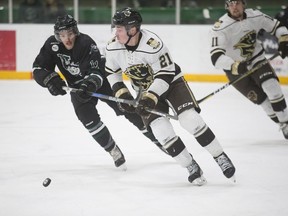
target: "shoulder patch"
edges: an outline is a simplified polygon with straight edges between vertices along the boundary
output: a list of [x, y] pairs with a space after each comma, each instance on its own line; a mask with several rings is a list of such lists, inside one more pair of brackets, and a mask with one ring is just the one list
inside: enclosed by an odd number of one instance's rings
[[109, 41], [108, 40], [108, 45], [116, 41], [116, 36], [114, 37]]
[[51, 50], [52, 48], [52, 51], [56, 52], [60, 49], [59, 48], [58, 44], [53, 44]]
[[220, 28], [220, 27], [223, 22], [222, 20], [219, 20], [214, 23], [214, 28]]
[[148, 45], [152, 47], [154, 48], [152, 49], [156, 49], [160, 46], [160, 42], [154, 39], [155, 38], [150, 38], [147, 42]]

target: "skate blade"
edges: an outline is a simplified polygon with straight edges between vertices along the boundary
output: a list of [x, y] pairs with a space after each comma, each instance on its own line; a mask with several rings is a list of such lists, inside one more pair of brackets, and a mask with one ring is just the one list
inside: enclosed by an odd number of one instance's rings
[[125, 163], [116, 168], [122, 171], [127, 171], [127, 167]]
[[206, 184], [207, 182], [207, 181], [204, 176], [202, 176], [198, 178], [193, 181], [192, 184], [194, 184], [198, 186], [201, 186]]
[[233, 183], [236, 183], [236, 178], [234, 174], [233, 176], [229, 178]]

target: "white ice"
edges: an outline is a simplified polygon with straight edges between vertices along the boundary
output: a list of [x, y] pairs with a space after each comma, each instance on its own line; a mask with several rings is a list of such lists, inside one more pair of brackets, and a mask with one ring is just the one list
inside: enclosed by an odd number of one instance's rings
[[[188, 174], [187, 170], [181, 167], [171, 158], [163, 153], [146, 138], [123, 117], [116, 117], [108, 106], [100, 101], [98, 107], [103, 120], [126, 156], [128, 170], [123, 172], [115, 168], [111, 157], [92, 138], [77, 119], [72, 107], [69, 96], [57, 97], [52, 96], [33, 81], [1, 81], [0, 86], [0, 216], [113, 216], [117, 215], [124, 216], [205, 216], [288, 216], [287, 198], [288, 194], [288, 142], [284, 138], [277, 125], [269, 119], [261, 108], [249, 102], [232, 87], [223, 90], [201, 104], [202, 116], [218, 138], [227, 154], [231, 157], [236, 167], [236, 184], [225, 178], [220, 169], [208, 152], [199, 146], [191, 135], [181, 129], [178, 123], [172, 120], [177, 133], [183, 140], [202, 168], [208, 183], [201, 187], [191, 185], [187, 180]], [[223, 83], [189, 83], [197, 99], [200, 99], [223, 85]], [[49, 187], [43, 187], [42, 183], [46, 177], [53, 179]], [[282, 86], [286, 98], [288, 93], [288, 86]]]

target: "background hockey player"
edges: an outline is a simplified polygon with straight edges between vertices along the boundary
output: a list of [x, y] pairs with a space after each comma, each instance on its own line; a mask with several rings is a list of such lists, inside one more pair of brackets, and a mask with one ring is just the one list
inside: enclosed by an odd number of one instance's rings
[[[271, 34], [276, 36], [279, 40], [279, 53], [283, 59], [288, 56], [288, 30], [280, 22], [257, 10], [250, 9], [246, 9], [246, 0], [235, 0], [237, 1], [225, 0], [225, 6], [227, 13], [216, 22], [211, 32], [211, 57], [213, 65], [217, 68], [224, 70], [229, 80], [233, 80], [240, 76], [260, 63], [266, 61], [264, 49], [256, 38], [260, 30], [263, 29]], [[261, 106], [269, 117], [275, 122], [279, 124], [286, 139], [288, 139], [288, 115], [286, 102], [279, 83], [278, 78], [271, 65], [268, 62], [249, 76], [234, 84], [234, 87], [247, 98], [254, 103]]]
[[189, 173], [188, 181], [201, 185], [206, 182], [201, 169], [193, 157], [187, 150], [180, 137], [176, 135], [172, 126], [168, 118], [152, 114], [147, 112], [146, 108], [155, 109], [167, 113], [170, 105], [177, 113], [181, 126], [193, 135], [201, 146], [203, 147], [213, 156], [227, 178], [234, 176], [235, 168], [228, 156], [224, 153], [222, 148], [211, 129], [209, 128], [195, 109], [200, 110], [187, 83], [184, 79], [179, 66], [174, 63], [171, 55], [168, 49], [159, 37], [155, 34], [147, 30], [141, 29], [142, 18], [139, 12], [130, 8], [125, 8], [116, 12], [113, 18], [113, 22], [116, 37], [106, 46], [106, 64], [107, 78], [111, 85], [116, 97], [127, 99], [132, 98], [131, 94], [122, 79], [122, 73], [124, 73], [130, 78], [133, 88], [137, 91], [141, 87], [145, 90], [139, 106], [135, 108], [125, 104], [120, 104], [124, 110], [131, 112], [135, 111], [141, 115], [146, 125], [151, 127], [154, 135], [172, 157], [183, 167], [187, 168]]
[[284, 8], [275, 15], [275, 18], [281, 22], [284, 26], [286, 26], [287, 29], [288, 27], [288, 5], [286, 5], [285, 8]]
[[[75, 19], [71, 15], [66, 15], [62, 17], [58, 17], [54, 27], [54, 34], [47, 39], [40, 51], [33, 64], [33, 75], [37, 83], [43, 87], [48, 89], [51, 94], [55, 96], [60, 95], [64, 95], [67, 93], [61, 88], [67, 84], [55, 71], [55, 66], [57, 66], [67, 81], [68, 86], [79, 89], [76, 93], [71, 92], [71, 100], [76, 114], [78, 118], [91, 135], [106, 151], [110, 153], [113, 158], [116, 167], [124, 166], [125, 158], [120, 149], [116, 144], [105, 124], [102, 122], [96, 106], [98, 102], [97, 98], [89, 96], [86, 91], [97, 92], [108, 95], [112, 95], [112, 90], [106, 78], [100, 68], [104, 67], [105, 61], [101, 60], [101, 56], [96, 44], [90, 36], [79, 32]], [[105, 101], [115, 112], [118, 115], [123, 115], [136, 126], [148, 137], [153, 141], [157, 142], [152, 133], [146, 130], [141, 119], [137, 114], [125, 113], [121, 112], [115, 102]]]

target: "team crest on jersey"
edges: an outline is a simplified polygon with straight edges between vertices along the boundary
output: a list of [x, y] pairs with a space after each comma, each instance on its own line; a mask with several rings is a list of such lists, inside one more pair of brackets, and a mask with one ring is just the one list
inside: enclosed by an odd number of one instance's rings
[[240, 38], [239, 42], [235, 45], [234, 46], [235, 49], [240, 49], [241, 53], [241, 56], [245, 58], [251, 58], [255, 48], [257, 35], [255, 30], [253, 30], [248, 33], [241, 38]]
[[147, 42], [148, 45], [152, 47], [154, 48], [152, 49], [156, 49], [160, 46], [160, 42], [154, 39], [155, 38], [150, 38]]
[[71, 61], [71, 57], [67, 55], [62, 54], [58, 54], [56, 55], [60, 58], [63, 68], [64, 68], [68, 71], [73, 75], [76, 76], [76, 75], [80, 75], [80, 72], [79, 63], [73, 63], [75, 62]]
[[152, 83], [153, 81], [153, 71], [150, 65], [138, 64], [139, 65], [134, 65], [127, 68], [124, 72], [133, 82], [136, 86], [142, 86], [143, 90], [147, 90]]

